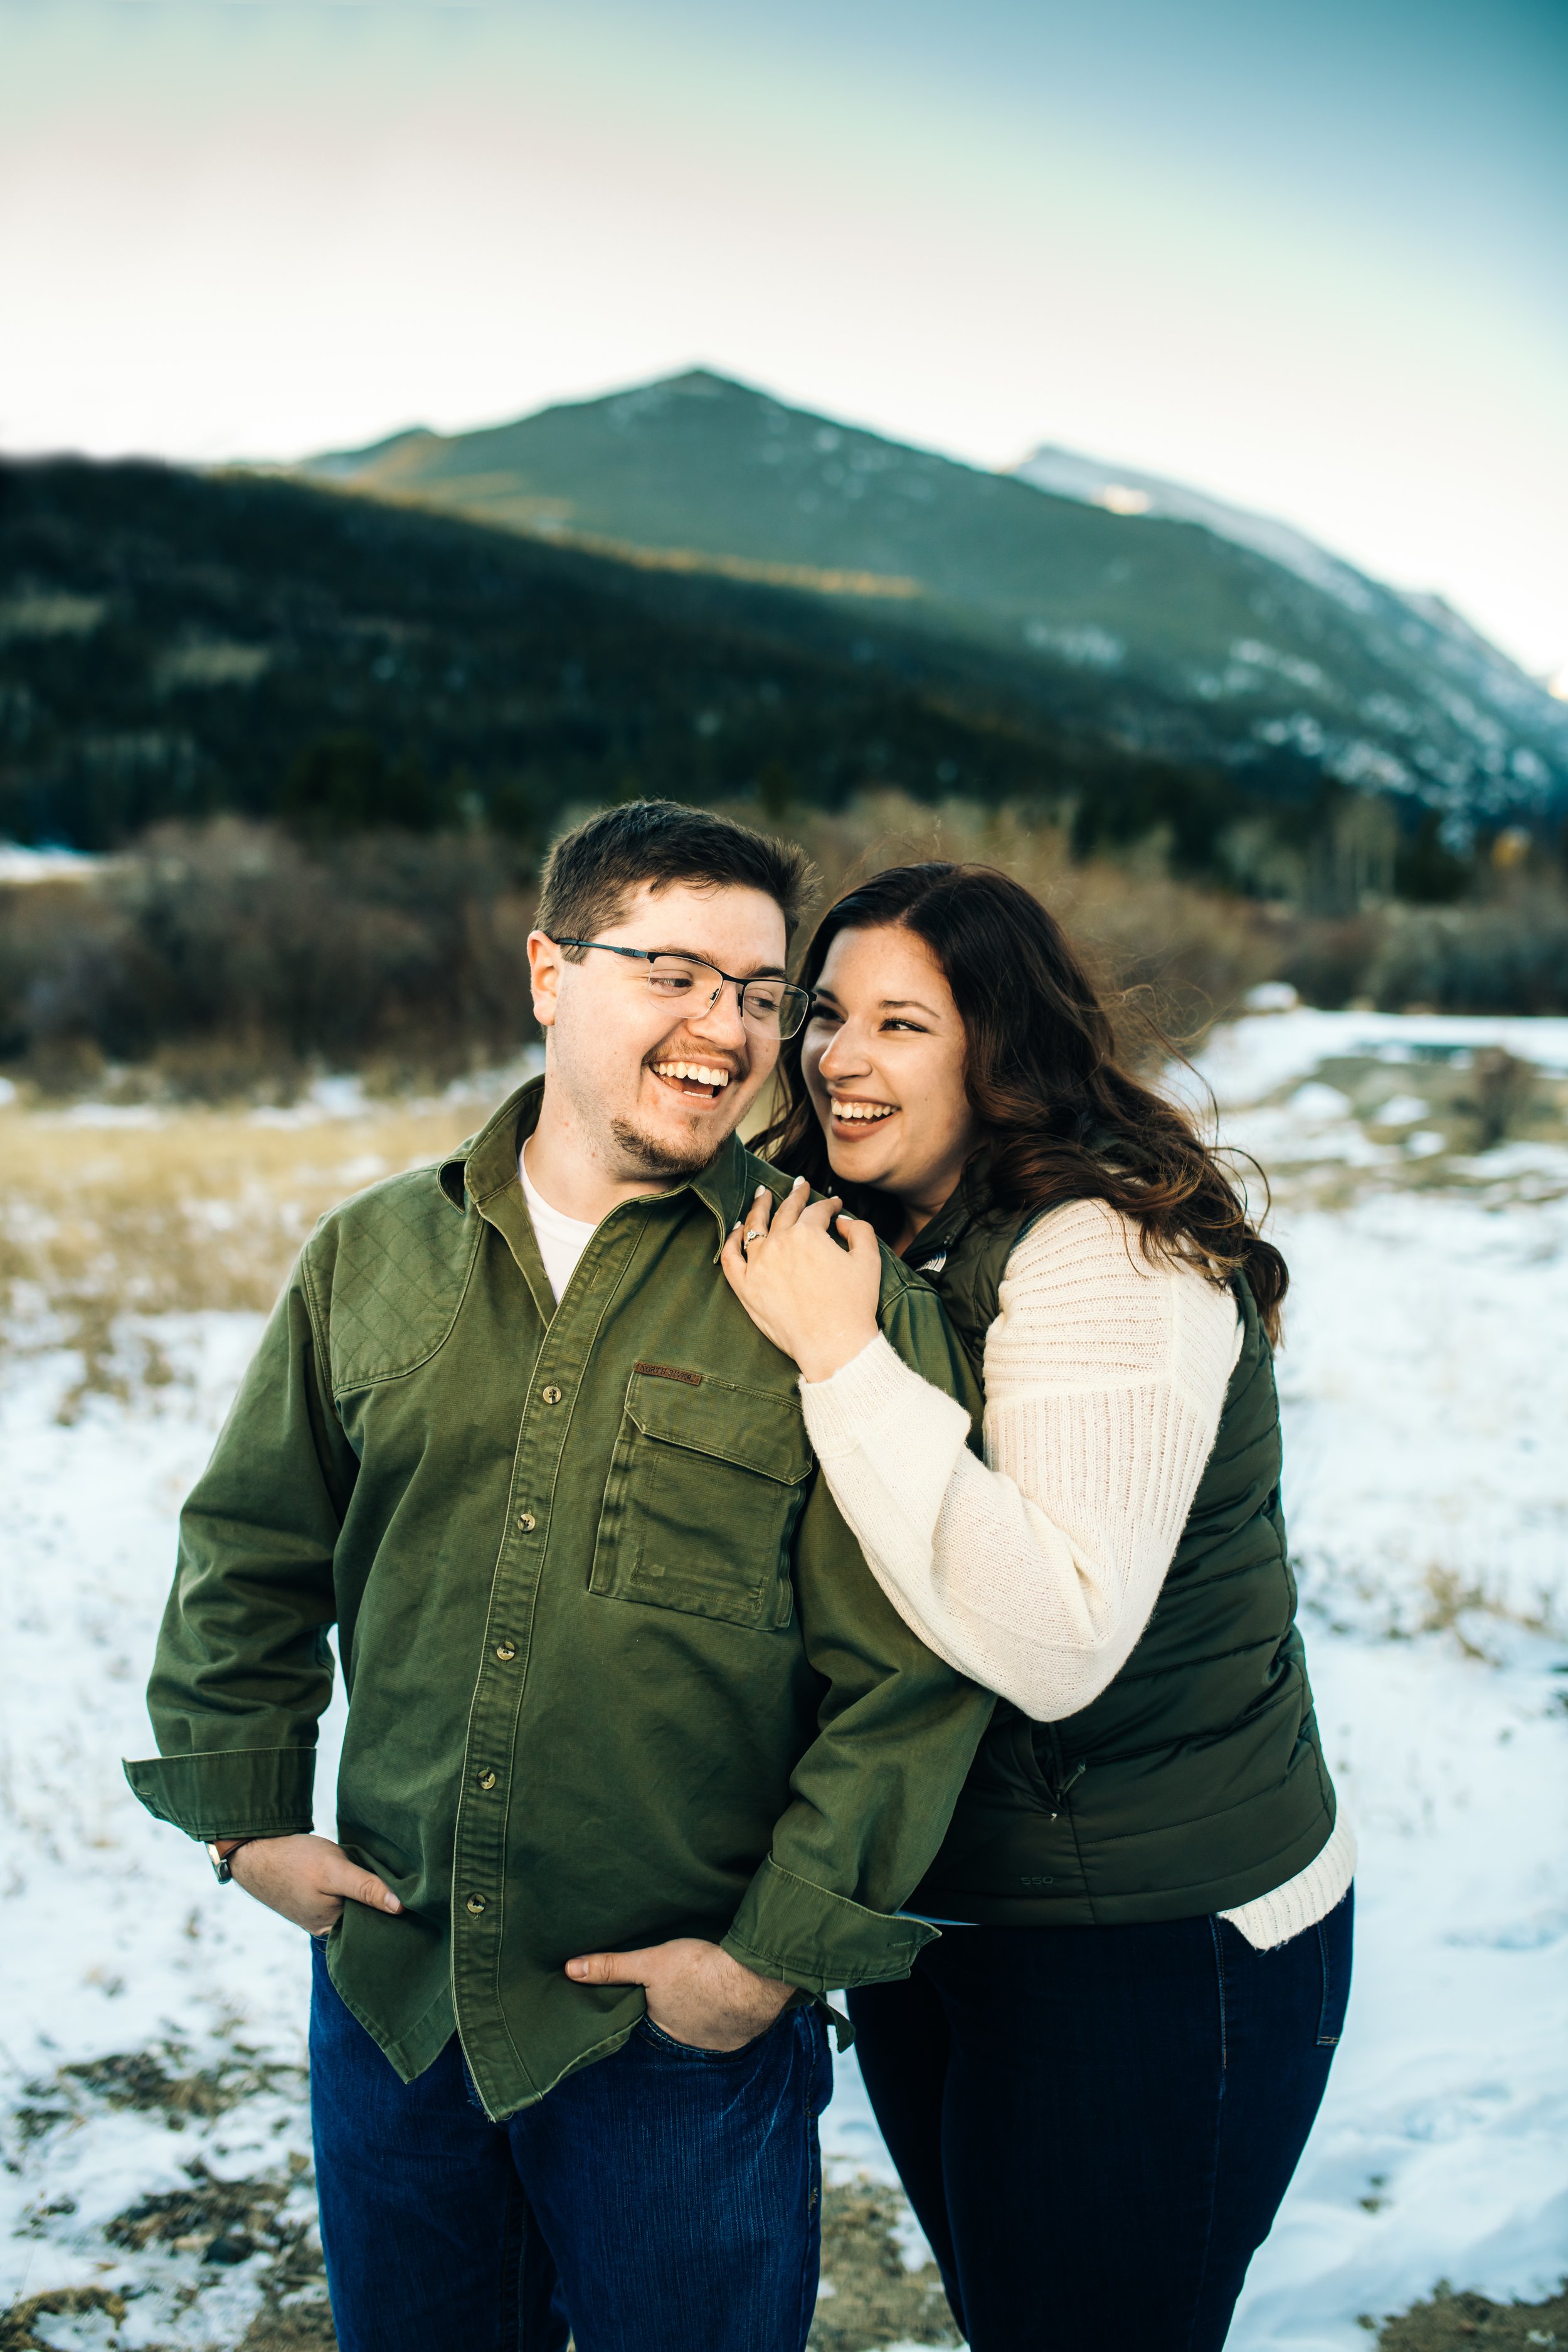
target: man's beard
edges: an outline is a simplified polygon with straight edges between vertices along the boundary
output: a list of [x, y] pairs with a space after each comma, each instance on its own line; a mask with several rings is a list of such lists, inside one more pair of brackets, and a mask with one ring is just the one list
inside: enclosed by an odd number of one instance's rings
[[628, 1121], [617, 1118], [612, 1121], [612, 1134], [623, 1156], [626, 1175], [679, 1179], [693, 1175], [710, 1163], [717, 1147], [701, 1142], [696, 1137], [684, 1148], [646, 1134]]

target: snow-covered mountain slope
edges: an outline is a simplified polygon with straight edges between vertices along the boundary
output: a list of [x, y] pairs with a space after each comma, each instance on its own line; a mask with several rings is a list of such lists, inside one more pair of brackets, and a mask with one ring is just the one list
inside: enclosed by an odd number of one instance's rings
[[[1517, 724], [1545, 739], [1557, 755], [1568, 757], [1568, 704], [1558, 701], [1435, 593], [1395, 592], [1379, 583], [1286, 522], [1171, 480], [1044, 444], [1015, 469], [1016, 478], [1052, 496], [1069, 498], [1122, 518], [1146, 517], [1189, 523], [1266, 558], [1386, 634], [1448, 685], [1448, 712], [1483, 751], [1498, 747], [1493, 723]], [[1237, 667], [1246, 668], [1247, 647], [1237, 647]], [[1527, 759], [1522, 773], [1533, 773]]]
[[[773, 586], [818, 602], [853, 646], [918, 646], [925, 659], [984, 656], [984, 684], [1047, 706], [1076, 729], [1163, 757], [1249, 771], [1265, 789], [1299, 796], [1322, 772], [1351, 785], [1420, 799], [1465, 824], [1568, 805], [1568, 710], [1482, 642], [1342, 564], [1283, 526], [1051, 451], [1012, 476], [971, 467], [788, 404], [707, 370], [698, 371], [455, 436], [414, 431], [363, 451], [331, 454], [306, 470], [363, 493], [449, 508], [510, 530], [607, 549], [654, 570]], [[752, 627], [787, 625], [757, 610]]]

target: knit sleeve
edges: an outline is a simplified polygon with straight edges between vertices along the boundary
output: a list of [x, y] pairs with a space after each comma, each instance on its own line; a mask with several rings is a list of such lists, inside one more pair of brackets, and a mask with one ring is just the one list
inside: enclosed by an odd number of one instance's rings
[[1001, 1312], [987, 1336], [984, 1464], [967, 1451], [962, 1410], [905, 1367], [880, 1338], [826, 1382], [801, 1384], [805, 1423], [834, 1495], [879, 1581], [909, 1623], [943, 1659], [1040, 1720], [1061, 1719], [1090, 1703], [1127, 1661], [1153, 1607], [1211, 1452], [1241, 1336], [1235, 1297], [1197, 1271], [1144, 1258], [1135, 1228], [1102, 1202], [1075, 1202], [1039, 1221], [1013, 1250], [1000, 1290]]

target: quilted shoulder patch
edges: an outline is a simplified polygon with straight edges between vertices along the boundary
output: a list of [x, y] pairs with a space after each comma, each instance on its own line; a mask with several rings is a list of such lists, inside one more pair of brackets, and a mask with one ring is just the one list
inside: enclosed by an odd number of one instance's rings
[[393, 1178], [332, 1213], [305, 1253], [305, 1269], [313, 1306], [327, 1335], [333, 1396], [402, 1376], [426, 1361], [440, 1348], [452, 1328], [466, 1288], [483, 1225], [477, 1214], [458, 1213], [444, 1193], [434, 1169]]

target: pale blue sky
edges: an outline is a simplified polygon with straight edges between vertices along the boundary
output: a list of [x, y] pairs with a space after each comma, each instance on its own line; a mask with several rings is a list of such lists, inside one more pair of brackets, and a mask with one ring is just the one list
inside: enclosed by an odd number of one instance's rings
[[457, 428], [703, 361], [812, 404], [984, 463], [1009, 463], [1043, 438], [1177, 478], [1286, 517], [1396, 583], [1437, 587], [1538, 672], [1568, 665], [1568, 7], [1523, 0], [1104, 0], [1093, 9], [1049, 0], [590, 0], [395, 5], [385, 0], [0, 0], [0, 446], [278, 457], [367, 439], [415, 420]]

